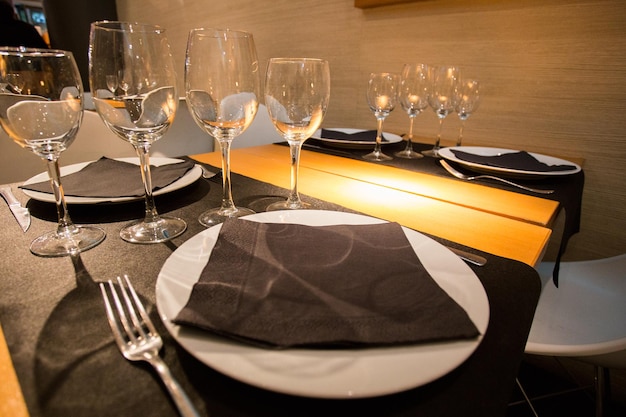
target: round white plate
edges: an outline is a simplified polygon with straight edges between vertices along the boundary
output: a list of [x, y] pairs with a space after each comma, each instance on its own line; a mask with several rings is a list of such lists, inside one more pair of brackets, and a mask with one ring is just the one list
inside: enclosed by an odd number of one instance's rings
[[[321, 141], [330, 146], [352, 149], [374, 148], [375, 143], [374, 141], [367, 141], [347, 140], [323, 138], [321, 135], [322, 129], [319, 129], [310, 137]], [[383, 137], [387, 140], [382, 142], [382, 145], [385, 145], [395, 143], [402, 141], [402, 137], [388, 132], [383, 132]], [[333, 130], [349, 134], [365, 131], [363, 129], [341, 128], [329, 128], [326, 130]]]
[[516, 150], [486, 147], [463, 146], [453, 147], [442, 148], [438, 151], [440, 156], [445, 159], [455, 162], [475, 171], [494, 173], [507, 176], [530, 177], [561, 176], [574, 174], [581, 170], [580, 166], [572, 162], [558, 158], [535, 153], [528, 153], [539, 161], [548, 165], [572, 165], [572, 169], [561, 171], [531, 171], [510, 169], [465, 161], [456, 157], [451, 150], [457, 150], [481, 156], [496, 156], [502, 154], [520, 152]]
[[[183, 176], [169, 185], [158, 190], [154, 191], [153, 195], [156, 196], [165, 194], [185, 187], [196, 181], [202, 174], [202, 168], [197, 164]], [[71, 204], [87, 204], [114, 203], [141, 200], [145, 196], [123, 197], [109, 197], [103, 198], [87, 197], [65, 196], [66, 203]], [[55, 203], [54, 195], [50, 193], [46, 193], [24, 189], [22, 190], [26, 195], [33, 199], [45, 202]], [[92, 161], [65, 166], [60, 168], [61, 176], [77, 172], [93, 161]], [[150, 159], [150, 164], [157, 166], [182, 162], [184, 160], [171, 158], [154, 157]], [[24, 185], [47, 181], [49, 177], [46, 171], [32, 177], [25, 182]], [[137, 157], [130, 157], [128, 158], [115, 158], [116, 160], [134, 164], [139, 166], [139, 161]], [[138, 168], [137, 175], [141, 175]]]
[[[464, 362], [478, 346], [487, 328], [489, 317], [489, 304], [484, 288], [477, 277], [467, 265], [443, 246], [418, 232], [404, 228], [405, 234], [425, 267], [438, 284], [466, 311], [481, 333], [477, 339], [396, 347], [356, 349], [301, 349], [271, 350], [244, 344], [199, 330], [171, 323], [187, 302], [193, 287], [207, 263], [221, 227], [217, 225], [198, 234], [181, 245], [166, 261], [158, 277], [156, 285], [156, 299], [158, 311], [168, 331], [191, 354], [210, 367], [237, 380], [266, 389], [288, 394], [320, 398], [361, 398], [388, 394], [413, 388], [430, 382], [446, 374]], [[258, 222], [292, 223], [316, 226], [339, 224], [372, 224], [385, 222], [383, 220], [348, 213], [312, 210], [296, 210], [259, 213], [245, 218]]]

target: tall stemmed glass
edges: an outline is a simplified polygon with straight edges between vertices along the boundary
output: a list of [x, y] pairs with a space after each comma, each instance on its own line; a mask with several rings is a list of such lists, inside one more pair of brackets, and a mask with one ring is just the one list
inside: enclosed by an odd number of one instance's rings
[[455, 110], [461, 122], [461, 126], [459, 131], [459, 135], [456, 146], [461, 146], [463, 137], [463, 133], [465, 122], [470, 116], [475, 111], [478, 109], [480, 101], [479, 88], [479, 81], [472, 79], [462, 79], [459, 83], [457, 90], [456, 99]]
[[265, 85], [265, 102], [270, 118], [276, 129], [289, 144], [291, 157], [291, 190], [287, 200], [271, 204], [267, 210], [296, 209], [307, 208], [308, 204], [301, 201], [298, 191], [298, 177], [300, 153], [302, 145], [319, 127], [325, 115], [330, 97], [330, 74], [329, 65], [326, 60], [309, 58], [272, 58], [269, 62], [266, 74]]
[[223, 191], [221, 206], [200, 214], [199, 222], [207, 227], [223, 222], [228, 217], [238, 217], [255, 213], [248, 208], [236, 207], [233, 201], [231, 186], [230, 151], [232, 141], [249, 127], [257, 112], [260, 86], [258, 62], [253, 36], [248, 32], [217, 29], [192, 29], [189, 34], [186, 56], [185, 79], [187, 101], [194, 119], [198, 126], [218, 141], [221, 150]]
[[366, 96], [369, 107], [376, 117], [377, 123], [377, 131], [375, 147], [373, 151], [363, 156], [364, 159], [371, 161], [385, 161], [393, 159], [393, 158], [383, 153], [381, 148], [383, 129], [383, 123], [396, 106], [398, 98], [398, 90], [400, 78], [398, 74], [390, 73], [372, 73], [369, 78]]
[[[157, 212], [153, 196], [149, 157], [150, 145], [161, 138], [173, 122], [178, 102], [174, 66], [165, 30], [157, 26], [136, 23], [116, 22], [96, 22], [91, 24], [89, 58], [90, 84], [95, 106], [103, 121], [118, 137], [129, 142], [135, 149], [139, 159], [145, 192], [145, 217], [122, 228], [120, 235], [123, 240], [134, 243], [155, 243], [167, 241], [183, 233], [187, 226], [183, 220], [175, 217], [160, 216]], [[117, 88], [110, 91], [114, 84], [110, 76], [118, 76]]]
[[[104, 240], [106, 232], [96, 227], [74, 225], [69, 215], [61, 183], [58, 158], [72, 143], [81, 123], [83, 108], [83, 87], [77, 67], [71, 52], [55, 50], [42, 50], [18, 48], [0, 48], [0, 84], [7, 84], [0, 91], [0, 123], [9, 137], [19, 145], [41, 157], [47, 164], [47, 169], [57, 208], [58, 224], [56, 231], [49, 232], [37, 238], [31, 243], [30, 250], [36, 255], [47, 257], [54, 257], [74, 255], [94, 247]], [[12, 80], [20, 80], [20, 86], [12, 86]]]
[[405, 149], [394, 154], [400, 158], [414, 159], [422, 158], [423, 155], [414, 151], [412, 145], [414, 120], [428, 105], [429, 83], [429, 67], [425, 64], [405, 64], [402, 71], [399, 92], [399, 100], [402, 108], [408, 114], [409, 120], [409, 132]]
[[459, 76], [459, 68], [452, 66], [437, 66], [431, 72], [431, 91], [429, 97], [429, 105], [435, 112], [439, 121], [439, 129], [435, 145], [431, 150], [423, 151], [423, 155], [438, 157], [438, 153], [440, 146], [443, 124], [443, 122], [450, 112], [454, 111], [455, 97], [455, 93]]

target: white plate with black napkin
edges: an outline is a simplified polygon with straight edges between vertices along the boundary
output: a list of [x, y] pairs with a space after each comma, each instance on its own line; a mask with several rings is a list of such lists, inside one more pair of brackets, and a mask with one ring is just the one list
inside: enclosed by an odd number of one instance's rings
[[[103, 157], [98, 160], [74, 164], [60, 168], [61, 180], [65, 193], [65, 199], [68, 204], [89, 204], [116, 203], [144, 199], [144, 193], [138, 157], [118, 158], [112, 159]], [[181, 189], [193, 183], [201, 177], [202, 173], [200, 166], [192, 162], [174, 158], [154, 157], [150, 159], [153, 188], [153, 195], [157, 196]], [[40, 201], [54, 203], [55, 199], [50, 186], [48, 172], [43, 172], [30, 178], [20, 187], [27, 196]]]
[[[316, 131], [310, 138], [322, 141], [326, 145], [339, 148], [354, 149], [363, 149], [374, 148], [376, 138], [377, 130], [367, 130], [348, 128], [323, 128]], [[384, 145], [396, 143], [402, 141], [402, 137], [398, 135], [383, 131], [381, 144]]]
[[[316, 346], [314, 341], [301, 347], [269, 347], [250, 342], [247, 337], [239, 338], [173, 322], [186, 307], [195, 288], [217, 264], [211, 254], [223, 250], [224, 241], [220, 233], [222, 224], [197, 234], [179, 247], [165, 263], [157, 279], [156, 290], [157, 307], [165, 325], [176, 340], [196, 358], [220, 372], [249, 384], [283, 393], [320, 398], [362, 398], [398, 392], [428, 383], [446, 374], [464, 362], [478, 346], [486, 330], [489, 318], [489, 304], [482, 284], [468, 266], [443, 246], [422, 234], [406, 228], [398, 229], [408, 243], [412, 258], [416, 258], [430, 280], [467, 315], [478, 335], [449, 340], [408, 342], [403, 340], [397, 344], [380, 344], [376, 338], [373, 345], [353, 343], [323, 346], [327, 339], [322, 339], [322, 346]], [[221, 312], [224, 319], [221, 325], [242, 324], [250, 331], [256, 330], [246, 320], [272, 330], [272, 321], [260, 319], [250, 312], [240, 317], [237, 304], [250, 295], [239, 289], [243, 287], [252, 287], [252, 298], [260, 296], [258, 316], [267, 314], [264, 288], [281, 296], [280, 288], [290, 276], [290, 272], [278, 274], [276, 281], [267, 282], [250, 277], [243, 279], [241, 273], [246, 270], [245, 263], [234, 257], [231, 263], [222, 259], [224, 271], [218, 271], [226, 281], [212, 282], [207, 294], [221, 306], [216, 310], [232, 307], [232, 311]], [[293, 232], [293, 225], [311, 226], [316, 229], [365, 225], [384, 226], [388, 222], [365, 216], [338, 212], [303, 210], [262, 213], [246, 217], [243, 221], [259, 222], [273, 232], [282, 233], [281, 226]], [[335, 307], [339, 304], [327, 293], [311, 286], [309, 281], [300, 287], [307, 290], [287, 301], [301, 309], [300, 303], [311, 302], [307, 292], [324, 295], [318, 298]], [[308, 323], [309, 317], [304, 318], [295, 308], [285, 317], [278, 317], [275, 324], [289, 333], [299, 324]], [[313, 280], [317, 271], [328, 271], [327, 257], [311, 251], [302, 256], [303, 263], [311, 261]], [[371, 279], [362, 273], [352, 273], [342, 284], [353, 282], [357, 294], [362, 280]], [[341, 299], [340, 305], [352, 313], [361, 314], [355, 303]], [[271, 267], [290, 262], [274, 252]], [[255, 271], [262, 271], [263, 259], [255, 259]], [[430, 320], [442, 323], [445, 328], [449, 320], [435, 316]], [[293, 236], [288, 240], [296, 246], [306, 243]], [[382, 291], [390, 280], [384, 277], [377, 288]], [[265, 239], [261, 239], [261, 254], [266, 255]], [[399, 291], [395, 287], [394, 297], [415, 290]], [[382, 258], [387, 248], [379, 247]], [[311, 329], [320, 325], [313, 319]], [[350, 285], [341, 285], [350, 294]], [[286, 336], [287, 343], [292, 343], [291, 335]], [[232, 268], [232, 282], [227, 281]], [[375, 301], [385, 299], [376, 294]], [[242, 240], [251, 241], [247, 235]]]
[[511, 177], [539, 178], [549, 176], [559, 176], [575, 174], [581, 170], [580, 166], [572, 162], [555, 157], [523, 151], [500, 148], [469, 146], [452, 147], [442, 148], [438, 151], [440, 157], [459, 164], [473, 171], [488, 173]]

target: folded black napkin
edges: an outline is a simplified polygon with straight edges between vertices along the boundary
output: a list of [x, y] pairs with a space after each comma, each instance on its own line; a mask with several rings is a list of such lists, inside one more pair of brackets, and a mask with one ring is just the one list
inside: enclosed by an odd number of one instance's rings
[[[347, 133], [339, 131], [328, 129], [322, 129], [321, 134], [321, 138], [331, 139], [351, 141], [368, 141], [375, 142], [376, 140], [377, 130], [370, 130], [360, 131], [353, 133]], [[381, 138], [381, 142], [388, 142], [382, 133]]]
[[[103, 157], [87, 165], [79, 171], [62, 177], [61, 181], [66, 196], [100, 198], [133, 197], [143, 196], [145, 192], [138, 165]], [[153, 190], [158, 190], [176, 181], [188, 172], [195, 164], [191, 161], [185, 161], [177, 163], [155, 166], [151, 165], [151, 173]], [[20, 186], [20, 188], [47, 193], [52, 193], [49, 181]]]
[[317, 347], [359, 347], [427, 342], [476, 337], [480, 333], [465, 311], [440, 288], [424, 268], [410, 245], [400, 225], [393, 223], [370, 225], [343, 225], [316, 227], [292, 224], [260, 223], [238, 219], [228, 219], [223, 225], [207, 265], [193, 288], [188, 302], [175, 319], [175, 323], [194, 326], [246, 342], [268, 347], [283, 348], [300, 346]]
[[575, 169], [574, 165], [549, 165], [539, 161], [532, 155], [525, 151], [513, 152], [490, 156], [479, 155], [458, 150], [451, 149], [451, 152], [459, 159], [468, 162], [509, 169], [524, 171], [545, 172], [564, 171]]

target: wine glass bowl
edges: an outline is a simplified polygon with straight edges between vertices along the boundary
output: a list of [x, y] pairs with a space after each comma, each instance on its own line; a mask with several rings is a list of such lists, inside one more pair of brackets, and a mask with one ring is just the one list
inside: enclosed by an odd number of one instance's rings
[[249, 32], [218, 29], [199, 29], [192, 29], [189, 34], [186, 55], [185, 76], [186, 98], [193, 119], [200, 128], [219, 143], [222, 159], [222, 170], [223, 192], [221, 206], [202, 213], [198, 221], [206, 227], [221, 223], [229, 217], [237, 217], [253, 214], [253, 210], [243, 207], [238, 207], [234, 204], [231, 187], [230, 152], [232, 141], [250, 126], [257, 113], [260, 87], [258, 60], [253, 36]]
[[387, 161], [393, 158], [383, 153], [381, 148], [383, 131], [383, 122], [394, 109], [397, 104], [398, 98], [398, 90], [400, 78], [398, 74], [390, 73], [372, 73], [369, 78], [366, 96], [369, 107], [376, 118], [377, 122], [377, 130], [375, 147], [373, 151], [363, 156], [363, 158], [369, 161]]
[[478, 108], [480, 103], [479, 85], [479, 81], [474, 79], [462, 79], [459, 83], [456, 94], [455, 110], [461, 122], [461, 126], [459, 131], [459, 135], [456, 146], [461, 146], [462, 142], [465, 122]]
[[458, 79], [459, 79], [459, 68], [454, 66], [438, 66], [433, 68], [430, 74], [431, 78], [430, 87], [431, 89], [428, 100], [430, 106], [438, 117], [439, 124], [439, 128], [435, 144], [432, 149], [422, 152], [424, 155], [438, 157], [438, 153], [440, 146], [444, 119], [448, 116], [448, 114], [454, 111], [455, 105], [455, 97]]
[[134, 23], [108, 21], [91, 23], [89, 59], [90, 84], [95, 107], [107, 127], [120, 138], [130, 143], [138, 155], [145, 192], [145, 218], [130, 223], [121, 229], [120, 235], [123, 240], [133, 243], [158, 243], [167, 241], [183, 233], [188, 225], [180, 218], [159, 215], [154, 202], [150, 169], [149, 154], [151, 144], [160, 139], [173, 123], [178, 103], [174, 66], [165, 30], [157, 26]]
[[413, 129], [414, 119], [428, 107], [429, 83], [429, 67], [425, 64], [405, 64], [402, 70], [398, 97], [402, 108], [407, 114], [409, 118], [409, 132], [407, 136], [407, 143], [405, 149], [395, 153], [395, 156], [408, 159], [417, 159], [423, 157], [423, 155], [413, 150], [412, 142], [413, 138]]
[[308, 204], [301, 201], [297, 186], [300, 153], [302, 145], [320, 126], [328, 106], [330, 95], [330, 74], [329, 65], [326, 60], [310, 58], [271, 58], [268, 64], [265, 82], [265, 103], [270, 119], [278, 132], [289, 144], [291, 157], [291, 189], [288, 199], [270, 205], [266, 210], [298, 209], [307, 208]]
[[[0, 48], [0, 82], [6, 86], [0, 91], [0, 124], [10, 138], [20, 146], [34, 153], [46, 161], [49, 177], [57, 208], [58, 220], [57, 229], [41, 236], [32, 241], [30, 249], [33, 254], [45, 257], [56, 257], [74, 255], [92, 248], [102, 242], [106, 235], [102, 229], [95, 227], [74, 225], [69, 215], [61, 183], [58, 158], [72, 143], [81, 124], [83, 111], [83, 89], [79, 72], [71, 52], [56, 50], [42, 50], [23, 48]], [[19, 79], [19, 86], [14, 85]]]

